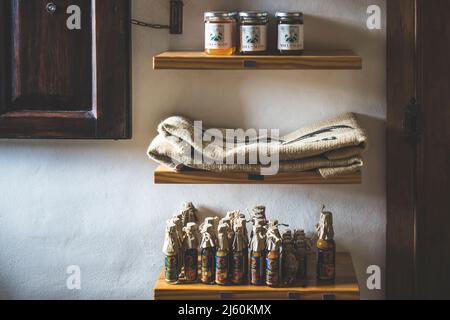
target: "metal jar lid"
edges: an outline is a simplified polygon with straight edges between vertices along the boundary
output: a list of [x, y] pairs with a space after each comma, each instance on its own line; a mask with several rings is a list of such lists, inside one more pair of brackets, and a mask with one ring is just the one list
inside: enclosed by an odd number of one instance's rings
[[280, 18], [293, 18], [302, 19], [303, 17], [303, 13], [301, 12], [277, 12], [275, 15], [275, 17]]
[[245, 22], [249, 22], [253, 21], [258, 22], [268, 23], [269, 19], [269, 15], [267, 12], [247, 11], [242, 11], [244, 12], [239, 12], [239, 15], [240, 21]]
[[269, 15], [267, 12], [249, 11], [241, 11], [243, 12], [239, 12], [239, 17], [244, 18], [250, 18], [263, 19], [267, 19]]
[[206, 20], [210, 18], [227, 18], [232, 19], [237, 17], [237, 12], [221, 11], [209, 11], [204, 13], [204, 19]]

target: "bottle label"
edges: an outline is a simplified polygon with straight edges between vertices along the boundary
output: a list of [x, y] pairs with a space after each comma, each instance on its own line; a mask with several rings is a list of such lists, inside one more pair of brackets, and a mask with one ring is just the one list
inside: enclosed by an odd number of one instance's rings
[[216, 283], [220, 285], [222, 285], [227, 284], [228, 280], [229, 268], [229, 257], [227, 253], [223, 251], [218, 251], [216, 255]]
[[301, 24], [294, 25], [290, 24], [278, 24], [278, 49], [281, 50], [295, 50], [295, 51], [304, 49], [304, 26]]
[[278, 286], [280, 282], [279, 275], [279, 256], [276, 254], [272, 254], [270, 252], [266, 259], [266, 284], [269, 286]]
[[264, 263], [262, 254], [259, 252], [252, 252], [251, 255], [250, 267], [251, 269], [251, 283], [254, 285], [262, 285], [264, 282]]
[[240, 33], [241, 37], [240, 42], [240, 48], [242, 52], [259, 52], [267, 50], [267, 25], [257, 25], [253, 26], [249, 25], [244, 25], [240, 27]]
[[228, 49], [233, 47], [233, 23], [205, 23], [205, 49]]
[[169, 256], [165, 256], [165, 280], [169, 282], [174, 282], [178, 281], [178, 260], [176, 255], [173, 255]]
[[186, 251], [184, 259], [185, 261], [185, 277], [187, 281], [196, 281], [198, 277], [198, 251], [195, 249], [191, 249]]
[[211, 248], [207, 248], [202, 250], [201, 261], [201, 281], [206, 284], [215, 282], [214, 281], [215, 273], [215, 267], [214, 262], [215, 258], [215, 254]]
[[319, 279], [322, 280], [334, 280], [335, 278], [335, 271], [336, 273], [335, 266], [335, 249], [318, 249], [318, 257], [317, 274]]
[[244, 279], [244, 275], [243, 268], [244, 268], [243, 263], [243, 256], [242, 252], [234, 252], [232, 258], [232, 265], [231, 280], [233, 284], [240, 284], [242, 283]]

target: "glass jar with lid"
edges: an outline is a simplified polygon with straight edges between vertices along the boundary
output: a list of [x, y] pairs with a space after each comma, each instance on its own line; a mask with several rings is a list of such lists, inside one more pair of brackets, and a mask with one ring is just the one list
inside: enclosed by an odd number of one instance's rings
[[213, 11], [205, 12], [204, 16], [205, 24], [205, 52], [210, 55], [233, 55], [236, 51], [236, 42], [237, 16], [237, 12]]
[[267, 52], [267, 39], [269, 19], [268, 12], [243, 11], [245, 12], [239, 12], [239, 19], [240, 39], [239, 50], [241, 54], [261, 54]]
[[294, 55], [298, 55], [304, 53], [304, 31], [303, 12], [277, 12], [276, 17], [278, 21], [278, 49], [281, 54]]

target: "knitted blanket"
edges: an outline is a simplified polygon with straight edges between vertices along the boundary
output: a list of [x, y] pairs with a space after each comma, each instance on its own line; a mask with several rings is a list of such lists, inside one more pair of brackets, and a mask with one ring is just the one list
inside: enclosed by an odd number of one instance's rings
[[360, 126], [355, 116], [350, 112], [333, 119], [305, 127], [283, 137], [269, 135], [270, 131], [257, 134], [250, 134], [254, 131], [239, 131], [227, 129], [214, 129], [203, 127], [202, 123], [194, 122], [188, 118], [176, 116], [168, 118], [158, 126], [158, 135], [152, 142], [148, 150], [148, 154], [150, 158], [174, 170], [178, 171], [188, 168], [217, 172], [241, 172], [268, 175], [280, 172], [289, 172], [317, 170], [324, 178], [359, 171], [363, 166], [362, 154], [367, 148], [368, 140], [365, 132]]

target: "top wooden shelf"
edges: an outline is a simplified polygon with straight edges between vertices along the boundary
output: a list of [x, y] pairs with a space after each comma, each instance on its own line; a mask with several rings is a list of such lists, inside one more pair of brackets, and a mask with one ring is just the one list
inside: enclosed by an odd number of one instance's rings
[[278, 55], [258, 56], [245, 56], [241, 55], [225, 56], [211, 56], [207, 55], [203, 52], [164, 52], [154, 57], [154, 69], [217, 70], [302, 70], [362, 70], [362, 58], [352, 51], [346, 50], [340, 51], [308, 51], [300, 56], [282, 56]]

